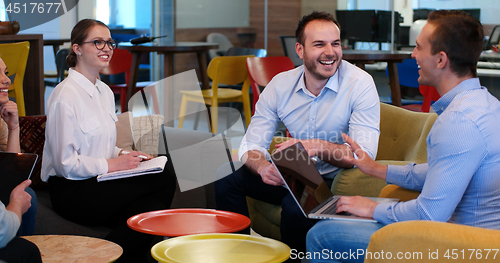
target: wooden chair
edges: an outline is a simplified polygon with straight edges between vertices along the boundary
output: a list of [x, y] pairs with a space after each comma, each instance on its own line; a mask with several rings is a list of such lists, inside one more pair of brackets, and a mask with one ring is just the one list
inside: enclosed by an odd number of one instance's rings
[[[126, 50], [117, 48], [113, 50], [113, 55], [108, 67], [100, 71], [100, 74], [105, 75], [112, 75], [119, 74], [125, 72], [125, 83], [121, 84], [107, 84], [112, 90], [115, 94], [120, 94], [120, 100], [121, 112], [125, 111], [127, 101], [126, 99], [127, 87], [130, 80], [130, 70], [132, 66], [132, 59], [133, 55]], [[136, 86], [138, 90], [143, 89], [154, 82], [138, 82]], [[158, 114], [159, 110], [157, 103], [154, 103], [155, 111]], [[157, 96], [153, 92], [153, 97]]]
[[14, 97], [16, 101], [18, 108], [18, 112], [19, 116], [26, 116], [23, 88], [23, 82], [27, 63], [30, 46], [29, 41], [14, 43], [0, 44], [0, 56], [8, 68], [9, 76], [16, 75], [10, 86], [8, 92], [9, 97]]
[[252, 89], [253, 95], [253, 100], [252, 105], [253, 109], [252, 116], [255, 112], [255, 105], [259, 98], [261, 91], [260, 87], [264, 87], [268, 85], [272, 78], [279, 73], [290, 70], [295, 68], [293, 62], [289, 57], [283, 56], [277, 56], [273, 57], [253, 57], [247, 58], [246, 64], [249, 75], [250, 83]]
[[[212, 59], [208, 67], [207, 72], [208, 76], [212, 79], [212, 85], [211, 89], [199, 91], [179, 91], [183, 94], [180, 109], [178, 128], [183, 128], [185, 115], [187, 110], [187, 103], [190, 101], [210, 105], [212, 108], [211, 112], [212, 132], [217, 134], [218, 116], [218, 108], [219, 103], [236, 102], [243, 102], [244, 111], [247, 128], [250, 122], [251, 115], [249, 94], [250, 82], [246, 65], [246, 59], [252, 56], [220, 56]], [[229, 88], [219, 88], [219, 84], [228, 85], [234, 85], [243, 83], [242, 89], [238, 90]]]

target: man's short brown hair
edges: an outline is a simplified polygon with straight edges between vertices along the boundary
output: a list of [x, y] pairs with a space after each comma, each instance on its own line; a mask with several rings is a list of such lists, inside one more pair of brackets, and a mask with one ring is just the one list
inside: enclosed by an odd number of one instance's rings
[[477, 65], [483, 46], [484, 33], [481, 23], [475, 18], [466, 12], [457, 10], [439, 10], [434, 11], [429, 14], [427, 22], [436, 26], [435, 30], [429, 38], [431, 46], [431, 53], [436, 54], [441, 51], [445, 52], [449, 59], [451, 68], [458, 76], [462, 77], [472, 73], [473, 78], [477, 76]]
[[304, 30], [307, 24], [312, 21], [316, 20], [329, 21], [333, 22], [339, 29], [340, 31], [340, 24], [335, 20], [331, 14], [324, 12], [313, 11], [311, 14], [303, 16], [303, 17], [299, 22], [295, 33], [296, 41], [300, 43], [302, 45], [304, 45], [305, 39], [304, 34]]

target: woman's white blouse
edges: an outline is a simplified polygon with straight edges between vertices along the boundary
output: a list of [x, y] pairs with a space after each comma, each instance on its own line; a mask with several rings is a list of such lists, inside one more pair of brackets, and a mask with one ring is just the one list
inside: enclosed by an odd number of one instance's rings
[[106, 160], [117, 157], [120, 149], [116, 147], [116, 125], [117, 117], [115, 113], [115, 105], [113, 93], [107, 85], [98, 79], [94, 85], [86, 77], [71, 68], [68, 76], [64, 81], [57, 85], [51, 94], [47, 103], [47, 120], [45, 134], [46, 141], [44, 146], [41, 179], [46, 182], [50, 176], [60, 176], [74, 180], [82, 180], [108, 172], [108, 165]]

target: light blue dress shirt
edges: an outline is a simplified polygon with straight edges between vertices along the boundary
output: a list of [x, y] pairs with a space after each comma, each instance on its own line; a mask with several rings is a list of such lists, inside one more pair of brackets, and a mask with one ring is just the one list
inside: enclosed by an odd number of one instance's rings
[[[257, 150], [265, 154], [269, 158], [268, 149], [280, 120], [284, 123], [293, 138], [302, 139], [316, 138], [338, 144], [344, 143], [341, 134], [345, 133], [354, 138], [371, 157], [375, 158], [377, 150], [380, 131], [379, 132], [380, 112], [379, 97], [372, 77], [364, 71], [346, 61], [342, 61], [337, 71], [328, 81], [317, 97], [306, 89], [304, 79], [304, 66], [285, 72], [281, 73], [274, 77], [261, 94], [257, 103], [255, 113], [239, 148], [239, 159], [246, 151]], [[319, 171], [326, 178], [333, 178], [339, 169], [325, 162], [319, 161], [317, 165]]]
[[435, 112], [439, 115], [432, 128], [427, 138], [427, 146], [428, 164], [409, 164], [405, 166], [388, 166], [386, 181], [408, 189], [421, 191], [420, 197], [412, 201], [377, 205], [374, 214], [375, 219], [384, 224], [408, 220], [428, 220], [449, 222], [494, 229], [500, 229], [500, 102], [488, 92], [486, 88], [480, 86], [479, 79], [473, 78], [462, 82], [446, 94], [433, 105]]
[[20, 226], [20, 221], [18, 216], [13, 212], [7, 210], [4, 204], [0, 201], [0, 248], [4, 248], [15, 236]]

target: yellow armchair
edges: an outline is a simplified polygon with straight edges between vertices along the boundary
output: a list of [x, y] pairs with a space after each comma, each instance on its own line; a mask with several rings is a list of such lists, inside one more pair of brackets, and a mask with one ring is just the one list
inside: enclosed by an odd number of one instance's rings
[[16, 103], [18, 107], [18, 112], [19, 116], [26, 116], [24, 97], [23, 88], [23, 83], [25, 72], [27, 62], [29, 53], [30, 45], [28, 41], [14, 43], [0, 44], [0, 56], [8, 68], [9, 76], [16, 75], [10, 86], [8, 92], [9, 97], [13, 97], [16, 99]]
[[[500, 262], [500, 231], [451, 223], [428, 221], [407, 221], [390, 224], [384, 227], [373, 234], [369, 242], [368, 251], [372, 252], [371, 256], [376, 252], [383, 253], [386, 258], [389, 253], [393, 256], [408, 256], [403, 260], [395, 259], [394, 261], [400, 262]], [[417, 198], [420, 192], [410, 190], [394, 185], [388, 185], [381, 190], [380, 197], [398, 198], [402, 201], [407, 201]], [[374, 259], [376, 257], [367, 257], [364, 263], [381, 262], [391, 262], [391, 260]]]
[[379, 197], [390, 198], [396, 198], [403, 202], [406, 201], [412, 200], [417, 198], [420, 193], [420, 192], [407, 189], [400, 187], [396, 185], [386, 185], [381, 191]]
[[[372, 252], [372, 256], [365, 259], [364, 263], [383, 262], [416, 262], [420, 263], [425, 262], [500, 262], [500, 231], [482, 228], [449, 223], [426, 221], [407, 221], [390, 224], [382, 228], [373, 234], [368, 245], [367, 251]], [[388, 255], [392, 255], [392, 260], [387, 259]], [[383, 252], [384, 259], [380, 258]], [[403, 259], [397, 259], [398, 256]]]

